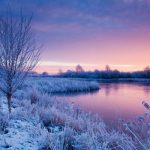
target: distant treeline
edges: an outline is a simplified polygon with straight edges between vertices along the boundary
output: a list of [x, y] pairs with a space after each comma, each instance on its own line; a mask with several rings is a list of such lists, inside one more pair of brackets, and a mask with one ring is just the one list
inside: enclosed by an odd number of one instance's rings
[[92, 72], [93, 71], [80, 71], [82, 72], [70, 71], [64, 72], [59, 74], [58, 76], [62, 77], [81, 78], [87, 78], [102, 79], [111, 79], [126, 78], [150, 78], [150, 71], [149, 69], [147, 70], [142, 71], [130, 72], [121, 72], [117, 70], [110, 71], [112, 70], [106, 71], [101, 71], [97, 70]]

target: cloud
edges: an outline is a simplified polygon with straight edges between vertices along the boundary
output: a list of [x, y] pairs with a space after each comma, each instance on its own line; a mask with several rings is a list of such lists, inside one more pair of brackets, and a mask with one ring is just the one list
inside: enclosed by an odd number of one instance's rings
[[[17, 12], [19, 10], [18, 8], [22, 7], [26, 14], [29, 15], [33, 12], [34, 16], [33, 28], [38, 32], [41, 33], [41, 32], [46, 34], [46, 36], [54, 36], [54, 34], [59, 37], [61, 33], [61, 35], [66, 37], [68, 34], [69, 38], [71, 34], [76, 36], [81, 34], [87, 36], [86, 32], [91, 35], [92, 34], [106, 34], [105, 32], [111, 31], [118, 32], [131, 32], [143, 28], [149, 28], [150, 24], [150, 0], [92, 0], [21, 0], [15, 0], [11, 2], [11, 6], [14, 8], [14, 12]], [[0, 0], [0, 14], [3, 8], [7, 5], [8, 0]]]
[[129, 3], [146, 3], [146, 4], [150, 3], [150, 0], [123, 0], [124, 2]]

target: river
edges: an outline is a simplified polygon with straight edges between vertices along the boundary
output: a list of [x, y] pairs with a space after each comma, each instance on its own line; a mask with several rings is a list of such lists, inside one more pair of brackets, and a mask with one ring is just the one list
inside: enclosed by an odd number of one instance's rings
[[149, 84], [131, 83], [100, 83], [100, 85], [101, 89], [99, 91], [92, 93], [85, 93], [74, 95], [69, 95], [64, 97], [67, 101], [75, 103], [75, 104], [80, 106], [83, 110], [100, 115], [106, 122], [114, 122], [118, 121], [119, 118], [123, 119], [127, 121], [131, 120], [147, 112], [147, 111], [142, 104], [142, 101], [147, 101], [150, 105], [150, 86]]

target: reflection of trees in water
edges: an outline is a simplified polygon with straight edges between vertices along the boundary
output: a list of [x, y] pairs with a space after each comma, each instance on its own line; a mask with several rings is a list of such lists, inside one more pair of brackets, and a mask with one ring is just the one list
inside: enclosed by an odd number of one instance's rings
[[131, 84], [131, 86], [135, 86], [136, 89], [136, 86], [141, 88], [139, 89], [142, 91], [143, 91], [146, 96], [149, 96], [148, 98], [150, 98], [150, 87], [150, 83], [104, 83], [103, 82], [102, 87], [105, 92], [105, 95], [108, 96], [109, 96], [111, 92], [116, 92], [120, 89], [124, 88], [124, 86], [128, 86], [126, 88], [130, 86]]
[[101, 86], [103, 87], [101, 88], [104, 88], [105, 94], [107, 96], [109, 96], [112, 91], [118, 92], [117, 91], [119, 90], [120, 86], [121, 85], [117, 83], [113, 84], [115, 83], [109, 83]]
[[115, 84], [113, 85], [113, 89], [116, 93], [119, 89], [120, 87], [120, 84]]
[[[150, 96], [150, 83], [133, 83], [136, 85], [140, 87], [141, 87], [142, 90], [146, 96]], [[149, 98], [150, 98], [150, 97], [146, 97]]]
[[[150, 86], [143, 86], [143, 90], [146, 95], [147, 96], [150, 96]], [[149, 99], [150, 97], [148, 97]]]
[[108, 96], [110, 95], [111, 90], [111, 86], [107, 85], [106, 87], [105, 85], [105, 95]]
[[76, 92], [68, 93], [70, 92], [66, 93], [55, 93], [51, 94], [54, 96], [63, 97], [76, 97], [86, 95], [93, 95], [99, 92], [99, 90], [92, 90], [94, 91], [89, 91], [91, 92], [87, 91]]

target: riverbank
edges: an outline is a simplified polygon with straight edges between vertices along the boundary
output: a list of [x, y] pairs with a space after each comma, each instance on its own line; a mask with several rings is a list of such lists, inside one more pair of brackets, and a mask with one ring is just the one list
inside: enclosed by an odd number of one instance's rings
[[30, 89], [33, 88], [43, 93], [55, 94], [56, 93], [63, 93], [65, 94], [83, 92], [90, 92], [95, 91], [100, 89], [100, 86], [98, 82], [94, 81], [77, 80], [64, 78], [49, 78], [39, 77], [33, 78], [35, 77], [31, 77], [29, 78], [28, 78], [23, 87], [24, 90], [30, 88]]
[[105, 83], [109, 82], [107, 83], [116, 82], [124, 82], [131, 83], [129, 82], [142, 83], [150, 83], [150, 79], [144, 78], [119, 78], [109, 79], [105, 79], [91, 78], [64, 78], [67, 79], [79, 80], [84, 81], [95, 81], [101, 83]]
[[121, 148], [125, 150], [132, 150], [136, 143], [126, 134], [112, 130], [108, 130], [104, 122], [97, 116], [92, 115], [84, 112], [79, 108], [72, 104], [61, 101], [57, 99], [53, 99], [46, 95], [42, 95], [38, 94], [36, 97], [38, 101], [33, 104], [32, 97], [20, 101], [20, 99], [13, 99], [12, 107], [13, 106], [11, 115], [8, 118], [6, 98], [3, 98], [2, 110], [0, 114], [0, 149], [3, 150], [7, 149], [10, 150], [20, 149], [27, 150], [69, 150], [67, 149], [76, 150], [84, 150], [86, 147], [86, 150], [110, 150], [114, 148], [114, 147], [119, 150], [121, 146]]
[[[47, 92], [43, 92], [43, 89], [38, 87], [41, 87], [43, 81], [45, 82], [44, 85], [51, 81], [49, 79], [46, 83], [46, 79], [37, 81], [37, 79], [32, 78], [25, 83], [23, 88], [18, 91], [13, 98], [12, 103], [12, 112], [10, 116], [8, 116], [7, 106], [7, 102], [5, 98], [1, 96], [2, 104], [0, 111], [0, 149], [3, 150], [7, 149], [10, 150], [18, 149], [29, 150], [83, 150], [110, 150], [114, 149], [118, 150], [122, 149], [127, 150], [132, 150], [138, 147], [142, 150], [141, 145], [138, 140], [129, 133], [119, 130], [110, 129], [103, 121], [100, 116], [85, 112], [78, 107], [74, 104], [58, 98], [53, 96]], [[67, 84], [76, 82], [76, 80], [70, 81], [71, 79], [66, 81], [62, 79], [59, 82], [53, 79], [53, 87], [57, 82], [60, 83], [67, 82]], [[149, 141], [144, 140], [143, 142], [141, 139], [145, 148], [149, 149]], [[129, 125], [122, 122], [121, 126], [126, 130], [129, 130]]]

